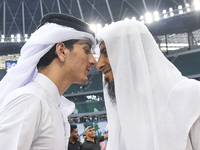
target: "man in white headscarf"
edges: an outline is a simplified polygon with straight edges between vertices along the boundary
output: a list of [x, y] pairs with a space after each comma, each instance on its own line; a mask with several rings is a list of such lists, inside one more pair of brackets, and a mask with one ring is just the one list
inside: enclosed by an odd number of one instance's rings
[[109, 135], [107, 150], [192, 150], [200, 150], [200, 123], [199, 119], [200, 111], [200, 82], [184, 77], [174, 65], [168, 61], [159, 49], [154, 39], [144, 24], [137, 21], [128, 21], [120, 21], [104, 27], [98, 35], [99, 44], [96, 49], [96, 52], [100, 54], [97, 64], [97, 69], [103, 72], [104, 76], [104, 95], [108, 119]]
[[62, 14], [49, 14], [44, 16], [39, 27], [33, 34], [21, 50], [21, 55], [16, 66], [9, 71], [2, 80], [0, 84], [0, 150], [28, 150], [30, 149], [39, 150], [43, 149], [48, 150], [63, 150], [68, 148], [68, 141], [70, 134], [70, 128], [67, 117], [73, 112], [75, 107], [73, 103], [69, 101], [61, 95], [66, 91], [69, 86], [73, 83], [84, 84], [87, 80], [87, 76], [90, 70], [91, 66], [95, 65], [96, 61], [91, 53], [91, 49], [95, 44], [94, 34], [90, 29], [88, 24], [76, 18]]

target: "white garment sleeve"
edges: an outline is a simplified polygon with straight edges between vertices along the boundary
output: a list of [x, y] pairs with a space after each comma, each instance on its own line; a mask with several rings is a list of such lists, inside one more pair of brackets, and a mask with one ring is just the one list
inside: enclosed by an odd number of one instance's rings
[[188, 137], [186, 150], [200, 150], [200, 116], [193, 125], [191, 129]]
[[41, 105], [40, 100], [39, 100], [34, 96], [29, 94], [25, 94], [18, 97], [13, 100], [11, 95], [9, 98], [9, 103], [5, 104], [2, 104], [4, 105], [0, 107], [0, 150], [29, 150], [33, 141], [35, 137], [34, 136], [37, 132], [38, 127], [39, 125], [41, 114]]

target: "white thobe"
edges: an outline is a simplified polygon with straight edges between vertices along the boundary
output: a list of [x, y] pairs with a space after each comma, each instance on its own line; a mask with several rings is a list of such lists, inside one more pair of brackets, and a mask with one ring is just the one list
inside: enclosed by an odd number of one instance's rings
[[31, 82], [23, 87], [17, 89], [9, 94], [4, 101], [0, 107], [0, 150], [48, 150], [64, 150], [66, 145], [65, 144], [65, 132], [62, 114], [59, 107], [61, 100], [58, 89], [54, 83], [48, 78], [42, 74], [38, 73], [35, 79]]
[[200, 118], [197, 119], [197, 120], [193, 125], [190, 131], [187, 141], [187, 145], [186, 150], [200, 150]]

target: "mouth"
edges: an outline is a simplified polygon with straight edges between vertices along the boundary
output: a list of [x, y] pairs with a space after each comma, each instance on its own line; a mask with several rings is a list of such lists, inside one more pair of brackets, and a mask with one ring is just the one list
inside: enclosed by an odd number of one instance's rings
[[86, 68], [86, 69], [88, 72], [92, 69], [89, 68]]
[[111, 71], [111, 69], [107, 70], [103, 72], [104, 75]]

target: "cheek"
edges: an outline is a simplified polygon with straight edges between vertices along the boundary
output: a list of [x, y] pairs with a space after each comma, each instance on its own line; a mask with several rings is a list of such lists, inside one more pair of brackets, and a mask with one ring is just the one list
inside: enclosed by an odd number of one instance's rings
[[[88, 60], [88, 57], [84, 56], [78, 56], [80, 57], [76, 57], [76, 64], [80, 64], [78, 65], [84, 64], [82, 65], [87, 64]], [[84, 55], [84, 54], [83, 53], [83, 55]]]
[[86, 69], [88, 65], [88, 61], [87, 57], [80, 57], [78, 60], [77, 64], [77, 68], [79, 68], [79, 70], [85, 70]]
[[73, 57], [72, 61], [70, 62], [72, 67], [72, 70], [81, 70], [79, 69], [83, 68], [84, 64], [85, 65], [84, 61], [85, 62], [84, 58], [80, 57]]

